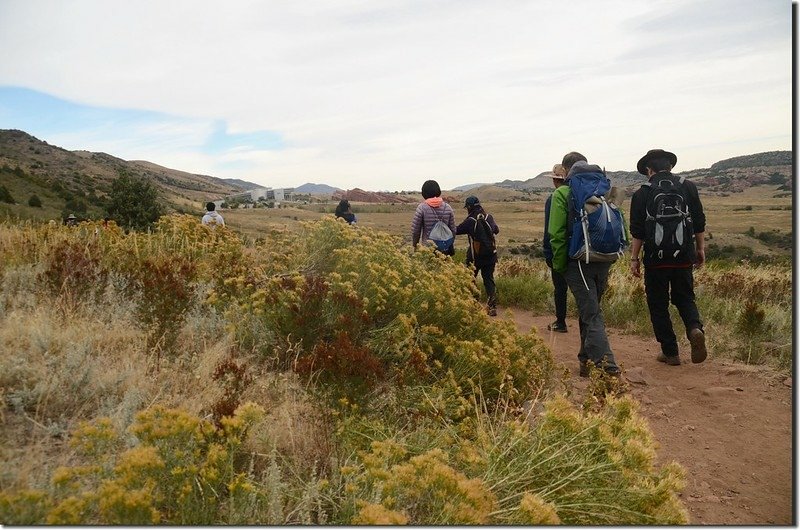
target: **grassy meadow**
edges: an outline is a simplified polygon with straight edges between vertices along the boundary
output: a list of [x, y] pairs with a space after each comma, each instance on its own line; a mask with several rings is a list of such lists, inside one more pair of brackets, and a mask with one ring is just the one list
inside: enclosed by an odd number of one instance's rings
[[[757, 233], [777, 230], [781, 234], [792, 236], [792, 197], [776, 190], [774, 186], [755, 186], [741, 193], [725, 194], [701, 194], [707, 218], [708, 244], [719, 247], [734, 246], [739, 250], [739, 258], [743, 248], [750, 248], [755, 255], [788, 259], [791, 255], [791, 249], [777, 248], [747, 234], [751, 226]], [[544, 229], [544, 202], [549, 194], [542, 192], [534, 195], [532, 201], [486, 202], [484, 206], [496, 219], [501, 230], [497, 240], [501, 254], [521, 245], [532, 245], [540, 247]], [[299, 221], [312, 220], [333, 212], [336, 204], [333, 200], [328, 204], [293, 206], [288, 203], [277, 209], [244, 209], [223, 211], [226, 221], [232, 229], [248, 237], [257, 238], [272, 229], [299, 230]], [[410, 224], [416, 204], [373, 204], [353, 203], [353, 209], [358, 218], [358, 224], [396, 235], [410, 242]], [[461, 201], [453, 205], [458, 224], [466, 215]], [[620, 205], [624, 212], [629, 208], [631, 198], [626, 198]], [[458, 238], [456, 247], [466, 248], [465, 238]]]
[[[687, 523], [687, 513], [678, 495], [684, 487], [684, 470], [674, 462], [656, 462], [656, 442], [631, 397], [617, 395], [611, 382], [594, 373], [582, 408], [565, 399], [549, 350], [535, 330], [521, 336], [510, 322], [488, 318], [478, 300], [481, 291], [460, 261], [409, 248], [407, 232], [415, 205], [353, 205], [360, 222], [355, 229], [321, 211], [328, 206], [224, 211], [226, 228], [201, 227], [198, 216], [165, 215], [152, 233], [129, 233], [87, 222], [76, 228], [28, 222], [0, 223], [0, 463], [0, 524], [191, 524], [357, 524], [626, 525]], [[791, 267], [785, 257], [765, 263], [743, 262], [738, 258], [713, 261], [696, 275], [698, 300], [714, 354], [786, 370], [790, 366], [792, 334]], [[486, 204], [501, 228], [497, 276], [500, 302], [540, 313], [552, 311], [549, 276], [543, 261], [510, 249], [539, 243], [542, 231], [543, 201]], [[790, 230], [789, 198], [708, 197], [706, 207], [713, 242], [735, 245], [739, 238], [763, 255], [762, 240], [738, 232]], [[614, 267], [604, 307], [608, 323], [632, 333], [650, 334], [641, 282], [631, 280], [622, 261]], [[459, 222], [464, 210], [454, 205]]]

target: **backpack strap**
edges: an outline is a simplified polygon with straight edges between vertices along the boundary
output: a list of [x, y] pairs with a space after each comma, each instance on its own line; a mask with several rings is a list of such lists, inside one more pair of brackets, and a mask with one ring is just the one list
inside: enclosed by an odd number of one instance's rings
[[443, 220], [440, 218], [438, 213], [436, 209], [434, 208], [429, 204], [425, 203], [434, 213], [434, 214], [438, 221], [439, 221]]
[[437, 209], [433, 208], [430, 204], [424, 203], [429, 206], [429, 208], [433, 211], [436, 218], [438, 222], [440, 222], [444, 223], [444, 222], [437, 212]]

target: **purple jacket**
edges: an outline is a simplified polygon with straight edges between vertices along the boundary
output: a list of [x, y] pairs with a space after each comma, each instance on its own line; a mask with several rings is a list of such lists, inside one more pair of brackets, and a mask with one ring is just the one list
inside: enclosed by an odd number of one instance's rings
[[415, 247], [421, 241], [425, 244], [433, 227], [439, 219], [449, 226], [455, 236], [456, 228], [454, 212], [451, 206], [445, 202], [435, 208], [424, 202], [419, 204], [416, 210], [412, 221], [411, 232], [412, 245]]

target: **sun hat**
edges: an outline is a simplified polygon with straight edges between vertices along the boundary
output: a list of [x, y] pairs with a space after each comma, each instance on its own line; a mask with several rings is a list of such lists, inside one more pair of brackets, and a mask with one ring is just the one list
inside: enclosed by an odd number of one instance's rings
[[668, 159], [674, 168], [677, 162], [677, 158], [675, 154], [661, 149], [651, 149], [637, 162], [637, 170], [640, 174], [647, 175], [646, 166], [647, 168], [647, 163], [656, 158], [664, 158]]

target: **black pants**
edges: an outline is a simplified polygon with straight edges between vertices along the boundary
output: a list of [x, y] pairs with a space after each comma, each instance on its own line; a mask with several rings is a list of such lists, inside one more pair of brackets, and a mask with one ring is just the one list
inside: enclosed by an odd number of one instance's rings
[[694, 328], [702, 329], [702, 324], [695, 300], [693, 285], [693, 271], [691, 267], [683, 268], [645, 268], [645, 292], [655, 337], [660, 344], [663, 354], [669, 356], [678, 355], [678, 346], [669, 311], [670, 300], [675, 305], [684, 324], [687, 337], [690, 330]]
[[496, 308], [497, 303], [496, 296], [496, 285], [494, 279], [494, 272], [496, 264], [496, 259], [484, 260], [479, 260], [474, 263], [473, 262], [475, 278], [479, 273], [481, 274], [488, 299], [487, 303], [489, 307]]
[[555, 313], [557, 322], [561, 324], [565, 324], [567, 308], [567, 296], [568, 286], [566, 281], [562, 275], [551, 268], [551, 276], [554, 289], [554, 293]]

